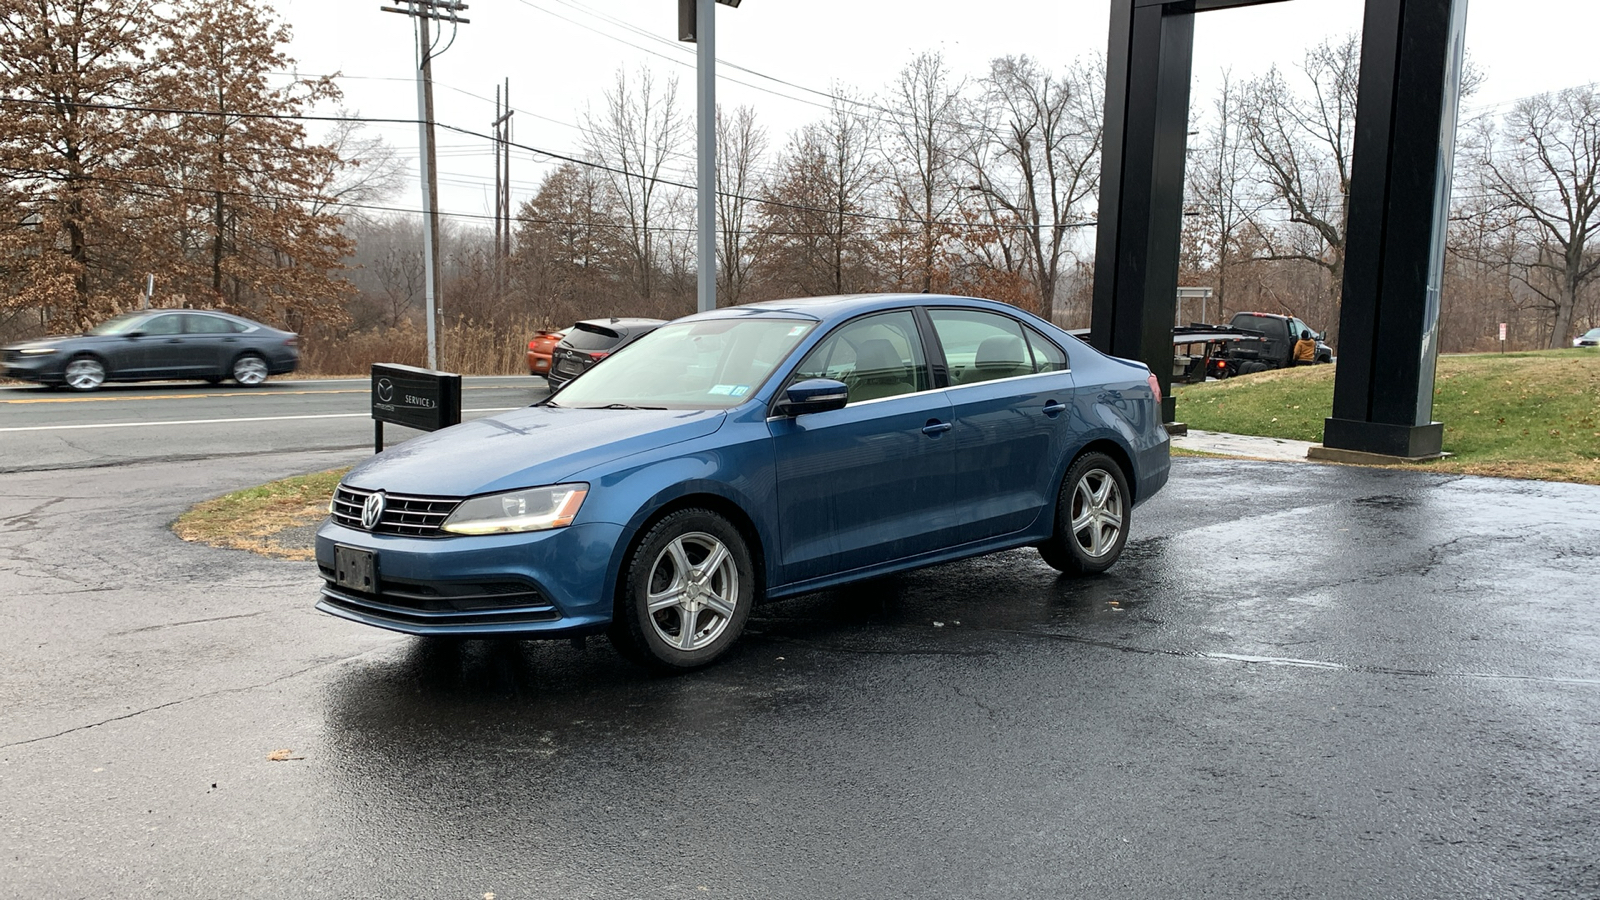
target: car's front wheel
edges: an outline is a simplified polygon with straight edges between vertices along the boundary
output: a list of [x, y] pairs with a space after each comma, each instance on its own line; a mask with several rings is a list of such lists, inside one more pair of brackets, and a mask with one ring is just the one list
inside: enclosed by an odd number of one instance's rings
[[231, 372], [233, 379], [242, 386], [258, 386], [267, 380], [269, 373], [268, 365], [261, 356], [254, 354], [246, 354], [241, 356], [234, 362]]
[[1105, 453], [1091, 452], [1078, 457], [1070, 468], [1058, 495], [1055, 532], [1051, 539], [1039, 547], [1042, 558], [1054, 568], [1069, 574], [1093, 574], [1103, 572], [1116, 562], [1124, 548], [1131, 519], [1131, 506], [1126, 478], [1120, 466]]
[[98, 358], [88, 355], [81, 355], [69, 361], [64, 372], [65, 383], [75, 391], [94, 391], [104, 384], [107, 374], [104, 364]]
[[723, 517], [704, 509], [687, 509], [670, 514], [652, 526], [632, 552], [624, 570], [624, 583], [611, 631], [613, 641], [624, 655], [646, 667], [666, 672], [685, 671], [707, 665], [723, 654], [738, 637], [753, 606], [756, 588], [752, 558], [741, 533]]

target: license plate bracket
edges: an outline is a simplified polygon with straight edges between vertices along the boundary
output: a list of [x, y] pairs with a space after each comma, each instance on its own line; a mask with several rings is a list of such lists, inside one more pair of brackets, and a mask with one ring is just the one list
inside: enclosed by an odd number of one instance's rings
[[378, 578], [376, 553], [372, 551], [340, 544], [335, 544], [335, 581], [339, 586], [372, 594], [378, 593]]

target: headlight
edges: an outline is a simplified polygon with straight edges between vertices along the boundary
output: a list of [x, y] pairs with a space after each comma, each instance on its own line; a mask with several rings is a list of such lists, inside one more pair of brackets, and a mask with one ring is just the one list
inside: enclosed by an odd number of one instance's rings
[[19, 351], [23, 355], [47, 355], [57, 352], [57, 348], [43, 347], [37, 348], [24, 348]]
[[588, 484], [577, 483], [524, 489], [517, 491], [468, 499], [459, 505], [440, 528], [446, 532], [469, 535], [480, 535], [527, 532], [560, 528], [571, 524], [586, 496]]

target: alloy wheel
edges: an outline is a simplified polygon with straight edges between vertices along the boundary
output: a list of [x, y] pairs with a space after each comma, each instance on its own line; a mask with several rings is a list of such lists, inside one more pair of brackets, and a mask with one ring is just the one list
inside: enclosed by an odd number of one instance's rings
[[727, 547], [715, 536], [702, 532], [692, 532], [673, 539], [652, 564], [646, 600], [648, 617], [655, 632], [668, 645], [682, 652], [699, 650], [717, 641], [734, 615], [739, 594], [738, 569]]
[[1107, 470], [1096, 468], [1084, 473], [1075, 486], [1072, 507], [1071, 530], [1073, 538], [1086, 556], [1097, 559], [1104, 556], [1116, 547], [1124, 523], [1123, 497], [1115, 478]]

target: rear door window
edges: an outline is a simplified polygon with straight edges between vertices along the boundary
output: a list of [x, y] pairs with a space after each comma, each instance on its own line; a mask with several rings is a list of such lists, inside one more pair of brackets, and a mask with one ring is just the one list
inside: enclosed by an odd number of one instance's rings
[[1020, 323], [1003, 315], [976, 310], [936, 309], [928, 310], [949, 369], [952, 384], [960, 385], [1030, 374], [1034, 372], [1033, 361]]
[[216, 316], [191, 314], [186, 316], [185, 331], [190, 334], [227, 334], [240, 332], [244, 329], [238, 323]]
[[1066, 354], [1061, 348], [1033, 328], [1024, 326], [1033, 357], [1036, 372], [1051, 372], [1070, 370], [1070, 363]]

